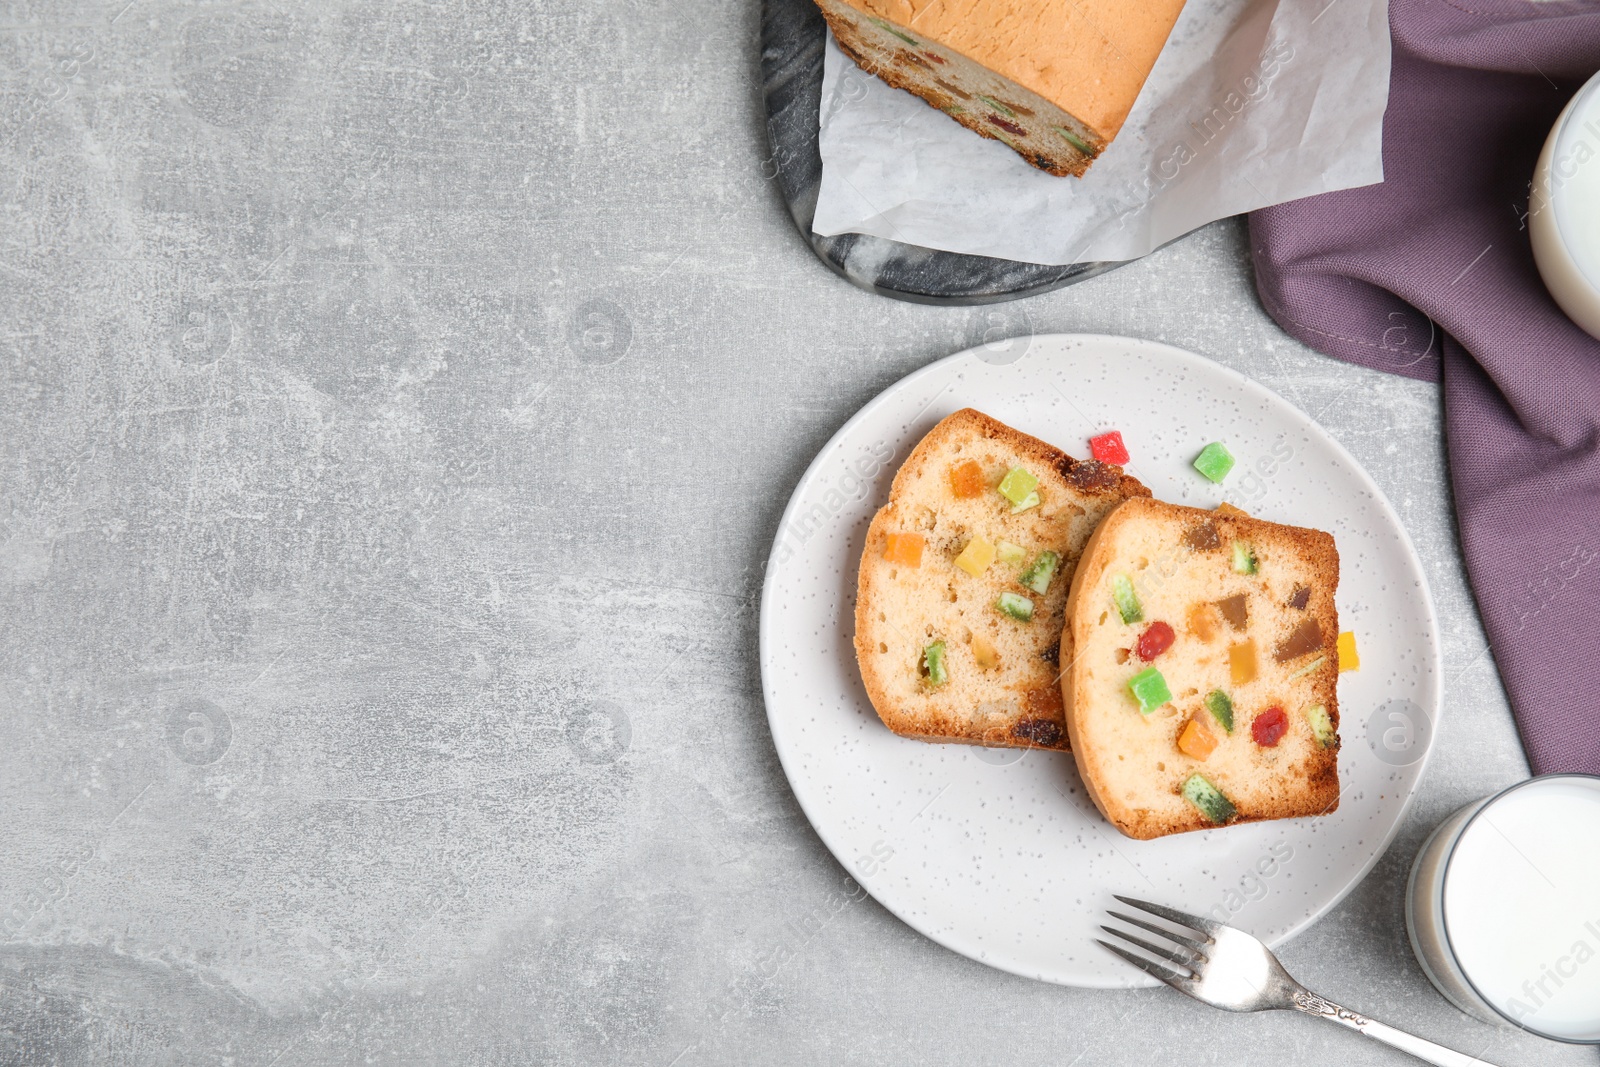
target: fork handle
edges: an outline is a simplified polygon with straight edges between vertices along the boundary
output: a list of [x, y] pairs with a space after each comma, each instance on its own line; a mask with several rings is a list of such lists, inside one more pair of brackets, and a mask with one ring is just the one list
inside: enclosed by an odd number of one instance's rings
[[1408, 1053], [1417, 1058], [1440, 1067], [1495, 1067], [1486, 1060], [1456, 1051], [1381, 1023], [1332, 1002], [1316, 994], [1302, 989], [1292, 994], [1292, 1006], [1298, 1011], [1333, 1022]]

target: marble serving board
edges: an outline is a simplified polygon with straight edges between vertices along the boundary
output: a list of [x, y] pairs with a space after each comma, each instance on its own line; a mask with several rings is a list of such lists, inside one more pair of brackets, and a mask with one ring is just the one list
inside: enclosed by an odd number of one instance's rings
[[1122, 264], [1115, 262], [1046, 265], [946, 252], [861, 234], [818, 235], [811, 229], [823, 170], [818, 140], [826, 25], [814, 0], [763, 0], [761, 65], [771, 156], [768, 162], [798, 229], [825, 265], [857, 286], [882, 295], [920, 303], [965, 305], [1003, 302], [1041, 293], [1084, 280]]

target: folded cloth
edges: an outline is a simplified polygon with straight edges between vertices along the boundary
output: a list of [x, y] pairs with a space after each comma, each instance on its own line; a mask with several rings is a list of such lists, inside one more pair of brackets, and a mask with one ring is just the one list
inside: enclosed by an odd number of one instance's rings
[[[1392, 80], [1383, 134], [1384, 182], [1316, 196], [1253, 212], [1250, 227], [1258, 289], [1266, 309], [1290, 334], [1331, 356], [1377, 369], [1443, 382], [1447, 442], [1461, 541], [1474, 591], [1533, 772], [1600, 771], [1600, 343], [1573, 324], [1547, 294], [1533, 262], [1526, 226], [1531, 175], [1548, 130], [1573, 93], [1600, 67], [1600, 2], [1511, 0], [1391, 0]], [[1447, 680], [1464, 673], [1473, 662], [1447, 668]]]

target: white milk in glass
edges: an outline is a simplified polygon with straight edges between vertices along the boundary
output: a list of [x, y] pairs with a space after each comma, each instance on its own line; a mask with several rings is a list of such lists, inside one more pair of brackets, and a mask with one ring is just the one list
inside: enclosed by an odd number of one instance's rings
[[1577, 778], [1555, 778], [1512, 791], [1481, 812], [1464, 831], [1450, 859], [1443, 900], [1444, 922], [1456, 960], [1482, 996], [1519, 1024], [1552, 1037], [1574, 1040], [1600, 1040], [1600, 781]]

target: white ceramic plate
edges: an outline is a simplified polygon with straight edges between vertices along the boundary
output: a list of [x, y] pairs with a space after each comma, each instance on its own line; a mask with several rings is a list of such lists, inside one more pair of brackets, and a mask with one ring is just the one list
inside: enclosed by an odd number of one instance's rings
[[[1154, 983], [1092, 941], [1114, 894], [1137, 896], [1214, 915], [1278, 945], [1328, 911], [1369, 871], [1395, 834], [1421, 776], [1437, 719], [1441, 683], [1437, 627], [1421, 565], [1393, 510], [1356, 461], [1313, 420], [1259, 384], [1199, 356], [1149, 341], [1109, 336], [1058, 335], [1016, 339], [954, 355], [912, 374], [873, 400], [840, 430], [810, 465], [785, 512], [766, 573], [760, 621], [761, 665], [769, 722], [785, 772], [807, 817], [835, 856], [886, 908], [941, 945], [1011, 973], [1079, 987], [1133, 987]], [[1361, 668], [1340, 676], [1342, 805], [1331, 816], [1244, 825], [1139, 843], [1117, 833], [1086, 798], [1070, 755], [922, 743], [894, 736], [880, 723], [861, 685], [852, 647], [855, 580], [865, 532], [899, 465], [939, 418], [968, 405], [1083, 457], [1090, 434], [1119, 428], [1133, 458], [1128, 468], [1160, 499], [1208, 508], [1226, 500], [1260, 517], [1332, 531], [1341, 554], [1340, 620], [1357, 635]], [[1239, 460], [1224, 486], [1212, 486], [1189, 465], [1199, 449], [1212, 440], [1223, 440]]]

